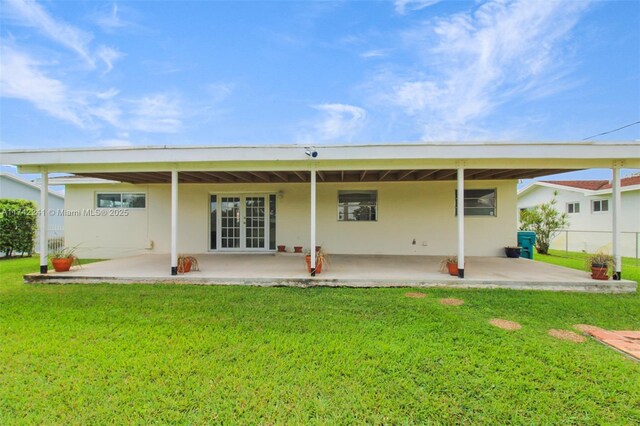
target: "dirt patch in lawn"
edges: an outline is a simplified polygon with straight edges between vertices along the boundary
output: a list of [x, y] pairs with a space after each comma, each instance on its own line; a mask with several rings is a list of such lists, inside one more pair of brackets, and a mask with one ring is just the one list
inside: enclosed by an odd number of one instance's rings
[[521, 329], [522, 326], [519, 323], [507, 320], [501, 319], [492, 319], [488, 322], [496, 327], [506, 330], [512, 331]]
[[404, 294], [406, 295], [404, 296], [411, 298], [425, 298], [426, 296], [426, 294], [425, 293], [417, 292], [408, 292]]
[[576, 343], [582, 343], [586, 341], [585, 337], [574, 332], [565, 330], [552, 329], [548, 331], [549, 335], [558, 339], [563, 340], [570, 341]]
[[591, 325], [585, 324], [576, 324], [572, 326], [574, 327], [573, 328], [584, 333], [589, 333], [592, 331], [602, 331], [603, 329], [599, 327]]
[[443, 305], [454, 306], [460, 306], [464, 304], [464, 301], [460, 299], [454, 298], [444, 298], [439, 300], [439, 303]]

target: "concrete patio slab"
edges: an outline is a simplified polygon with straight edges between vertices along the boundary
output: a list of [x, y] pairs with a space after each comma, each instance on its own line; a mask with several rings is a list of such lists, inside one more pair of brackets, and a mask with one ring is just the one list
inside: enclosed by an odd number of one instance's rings
[[306, 270], [303, 255], [274, 253], [256, 254], [207, 253], [195, 255], [200, 265], [200, 271], [174, 276], [169, 275], [169, 255], [143, 255], [102, 261], [74, 268], [70, 272], [25, 275], [25, 282], [74, 283], [168, 283], [225, 285], [365, 287], [441, 287], [464, 288], [506, 288], [513, 289], [620, 293], [635, 292], [637, 284], [633, 281], [593, 281], [586, 272], [529, 260], [492, 257], [467, 257], [465, 266], [466, 278], [461, 279], [438, 271], [441, 257], [437, 256], [340, 255], [331, 255], [321, 275], [310, 277]]

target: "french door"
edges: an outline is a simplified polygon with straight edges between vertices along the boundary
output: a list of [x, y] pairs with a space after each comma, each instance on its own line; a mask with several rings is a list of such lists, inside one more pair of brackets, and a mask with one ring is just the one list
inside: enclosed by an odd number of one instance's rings
[[211, 227], [215, 226], [217, 232], [212, 233], [212, 238], [218, 238], [215, 245], [219, 250], [238, 251], [252, 251], [269, 250], [270, 212], [269, 202], [271, 198], [267, 195], [220, 195], [218, 199], [219, 205], [219, 214], [216, 214], [215, 223], [212, 219]]

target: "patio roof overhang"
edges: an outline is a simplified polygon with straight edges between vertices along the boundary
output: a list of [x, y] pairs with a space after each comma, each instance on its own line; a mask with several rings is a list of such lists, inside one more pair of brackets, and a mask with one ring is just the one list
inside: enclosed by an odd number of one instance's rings
[[314, 159], [306, 155], [307, 145], [216, 146], [173, 146], [88, 148], [2, 151], [2, 163], [17, 165], [21, 173], [58, 172], [132, 183], [170, 183], [171, 171], [180, 171], [180, 183], [223, 183], [310, 182], [310, 170], [317, 170], [319, 182], [346, 182], [455, 180], [457, 168], [465, 168], [464, 177], [469, 180], [530, 178], [567, 171], [591, 168], [640, 168], [640, 142], [537, 142], [527, 143], [489, 142], [353, 145], [323, 145], [315, 147], [319, 155]]

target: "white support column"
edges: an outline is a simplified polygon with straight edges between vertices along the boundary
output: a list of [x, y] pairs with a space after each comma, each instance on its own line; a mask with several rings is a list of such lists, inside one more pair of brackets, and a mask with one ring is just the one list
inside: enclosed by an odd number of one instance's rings
[[616, 164], [612, 169], [612, 237], [613, 255], [615, 259], [616, 265], [615, 271], [613, 275], [613, 280], [621, 280], [621, 264], [620, 239], [620, 225], [621, 203], [620, 180], [620, 169]]
[[464, 266], [465, 262], [464, 245], [464, 172], [464, 168], [457, 168], [457, 214], [458, 236], [458, 274], [459, 278], [464, 278]]
[[48, 193], [48, 172], [46, 168], [43, 168], [41, 175], [40, 200], [40, 204], [39, 208], [41, 213], [40, 218], [40, 273], [45, 274], [48, 272]]
[[177, 275], [178, 264], [177, 243], [178, 210], [178, 172], [175, 170], [171, 172], [171, 275]]
[[311, 176], [310, 201], [310, 246], [311, 266], [311, 275], [312, 277], [316, 275], [316, 249], [315, 251], [316, 243], [316, 171], [312, 168], [310, 172]]

